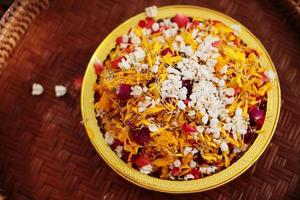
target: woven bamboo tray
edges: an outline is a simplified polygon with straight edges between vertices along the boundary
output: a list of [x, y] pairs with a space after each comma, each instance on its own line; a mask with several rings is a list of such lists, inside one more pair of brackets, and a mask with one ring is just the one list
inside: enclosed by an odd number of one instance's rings
[[[223, 186], [207, 192], [185, 195], [172, 195], [145, 190], [126, 181], [110, 169], [92, 147], [81, 124], [79, 93], [73, 89], [72, 84], [74, 78], [82, 76], [89, 59], [95, 49], [108, 33], [123, 21], [140, 12], [149, 5], [158, 5], [182, 4], [186, 2], [177, 0], [154, 1], [91, 0], [87, 1], [77, 0], [21, 0], [17, 0], [0, 22], [0, 65], [2, 74], [0, 80], [0, 187], [5, 190], [9, 199], [102, 199], [107, 200], [118, 199], [179, 199], [299, 199], [300, 195], [300, 100], [300, 42], [297, 31], [284, 20], [284, 16], [271, 1], [234, 1], [230, 0], [212, 1], [189, 0], [189, 4], [206, 7], [220, 11], [238, 20], [252, 31], [263, 43], [271, 56], [278, 72], [282, 91], [282, 103], [281, 114], [276, 132], [268, 148], [256, 164], [238, 178]], [[33, 82], [40, 82], [45, 88], [44, 95], [37, 97], [31, 96], [31, 87]], [[69, 88], [67, 96], [60, 98], [55, 97], [53, 87], [58, 84], [63, 84]]]

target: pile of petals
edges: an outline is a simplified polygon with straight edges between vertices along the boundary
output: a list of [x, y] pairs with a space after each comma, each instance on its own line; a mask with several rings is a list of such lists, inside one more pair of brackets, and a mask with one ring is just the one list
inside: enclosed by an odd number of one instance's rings
[[241, 29], [238, 24], [228, 26], [221, 22], [211, 19], [204, 19], [178, 14], [170, 18], [160, 19], [155, 18], [158, 11], [156, 6], [146, 8], [146, 18], [142, 20], [126, 34], [118, 37], [114, 48], [103, 62], [95, 60], [94, 68], [98, 78], [94, 87], [95, 95], [95, 112], [105, 140], [121, 159], [129, 165], [143, 173], [164, 179], [179, 180], [189, 180], [202, 178], [217, 172], [229, 166], [241, 156], [253, 142], [258, 132], [264, 124], [267, 106], [267, 93], [271, 87], [275, 74], [265, 66], [261, 66], [259, 61], [260, 53], [256, 50], [248, 47], [239, 36]]

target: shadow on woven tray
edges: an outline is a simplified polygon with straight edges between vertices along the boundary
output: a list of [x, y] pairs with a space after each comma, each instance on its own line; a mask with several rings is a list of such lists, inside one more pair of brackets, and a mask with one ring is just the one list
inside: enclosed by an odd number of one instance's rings
[[300, 0], [275, 0], [274, 2], [279, 9], [284, 13], [289, 22], [296, 28], [299, 33], [300, 31]]

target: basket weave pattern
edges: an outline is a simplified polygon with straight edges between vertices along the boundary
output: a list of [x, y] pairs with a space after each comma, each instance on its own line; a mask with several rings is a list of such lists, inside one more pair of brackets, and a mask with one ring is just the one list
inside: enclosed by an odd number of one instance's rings
[[[174, 4], [182, 4], [186, 1], [175, 0], [157, 1], [88, 0], [52, 0], [49, 6], [47, 0], [21, 0], [13, 5], [18, 7], [9, 11], [1, 21], [0, 40], [0, 66], [4, 66], [0, 80], [0, 180], [9, 199], [102, 199], [107, 200], [120, 199], [174, 199], [178, 200], [192, 199], [297, 199], [300, 195], [300, 160], [299, 156], [300, 148], [300, 42], [297, 37], [298, 33], [291, 29], [271, 1], [248, 1], [236, 0], [204, 1], [190, 0], [189, 4], [207, 7], [224, 13], [238, 20], [252, 31], [263, 43], [271, 56], [278, 72], [282, 91], [282, 108], [277, 130], [269, 146], [263, 155], [249, 170], [233, 181], [223, 186], [207, 192], [185, 195], [173, 195], [149, 191], [129, 183], [110, 169], [92, 147], [81, 123], [79, 92], [71, 88], [73, 79], [82, 75], [92, 53], [109, 32], [122, 22], [140, 12], [146, 7], [152, 5], [160, 6]], [[63, 84], [69, 88], [67, 96], [60, 98], [55, 97], [53, 89], [56, 84]], [[38, 97], [30, 96], [32, 82], [41, 83], [45, 89], [44, 94]], [[8, 23], [13, 17], [17, 21]], [[15, 15], [16, 10], [23, 14]], [[37, 4], [29, 4], [25, 2], [34, 2]]]
[[44, 9], [48, 6], [49, 2], [48, 0], [16, 0], [9, 9], [4, 16], [0, 19], [0, 72], [1, 74], [1, 69], [5, 66], [7, 58], [9, 57], [20, 38], [26, 31], [30, 23], [40, 11]]

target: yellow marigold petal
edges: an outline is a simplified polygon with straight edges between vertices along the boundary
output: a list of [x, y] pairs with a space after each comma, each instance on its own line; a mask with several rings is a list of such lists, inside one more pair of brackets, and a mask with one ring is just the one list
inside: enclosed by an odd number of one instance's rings
[[236, 54], [237, 54], [238, 60], [239, 60], [244, 63], [246, 61], [246, 57], [244, 52], [237, 51]]
[[178, 122], [179, 126], [183, 125], [186, 121], [184, 115], [184, 114], [185, 113], [181, 112], [178, 117]]
[[169, 165], [170, 164], [167, 159], [163, 158], [159, 158], [155, 160], [151, 163], [154, 165], [158, 167], [165, 167]]
[[210, 136], [206, 133], [204, 135], [206, 141], [210, 142], [212, 140]]
[[260, 134], [264, 132], [261, 128], [260, 130], [256, 130], [255, 133]]
[[227, 133], [225, 137], [228, 141], [228, 142], [232, 144], [236, 147], [240, 147], [240, 145], [237, 141], [232, 138], [231, 138]]
[[147, 54], [147, 61], [149, 66], [152, 67], [153, 65], [152, 59], [150, 54], [148, 52]]
[[202, 133], [201, 133], [199, 134], [198, 135], [198, 139], [203, 142], [205, 142], [206, 141]]
[[237, 51], [230, 47], [225, 47], [224, 50], [225, 54], [231, 58], [231, 59], [242, 62], [245, 62], [246, 59], [245, 54], [244, 52]]
[[165, 103], [165, 107], [168, 111], [173, 112], [176, 108], [173, 104], [169, 103]]
[[160, 178], [165, 179], [168, 177], [169, 169], [169, 167], [163, 167], [162, 169], [162, 173], [160, 177]]
[[264, 96], [269, 89], [271, 88], [272, 84], [269, 82], [267, 83], [260, 88], [259, 90], [259, 94], [262, 96]]
[[110, 108], [110, 105], [109, 96], [107, 92], [104, 92], [100, 98], [99, 103], [98, 101], [95, 105], [95, 109], [97, 110], [101, 110], [105, 112], [108, 112]]
[[193, 169], [189, 168], [184, 170], [179, 174], [179, 176], [183, 176], [189, 173], [189, 172]]
[[193, 38], [191, 33], [187, 31], [183, 31], [182, 30], [181, 35], [184, 40], [185, 44], [192, 46], [193, 49], [195, 50], [197, 47], [197, 43]]
[[218, 72], [223, 68], [226, 63], [225, 59], [221, 56], [220, 55], [217, 59], [218, 62], [217, 63], [214, 68], [216, 68], [214, 69]]
[[249, 60], [257, 64], [258, 63], [258, 59], [256, 55], [254, 54], [256, 53], [250, 53], [248, 57]]
[[228, 39], [230, 40], [228, 41], [234, 41], [235, 39], [234, 35], [231, 34]]
[[213, 142], [207, 142], [208, 145], [214, 148], [217, 148], [217, 145]]
[[144, 112], [148, 115], [150, 115], [155, 114], [162, 111], [163, 110], [165, 109], [162, 107], [151, 107], [149, 108]]
[[156, 54], [159, 53], [162, 47], [161, 43], [159, 42], [155, 42], [153, 46], [153, 50]]
[[236, 77], [236, 82], [238, 85], [238, 87], [242, 87], [243, 86], [242, 83], [240, 74], [239, 73]]
[[230, 160], [227, 155], [223, 155], [225, 160], [225, 167], [228, 167], [230, 164]]
[[[215, 26], [215, 32], [216, 34], [225, 33], [229, 33], [233, 32], [232, 29], [231, 29], [227, 26], [221, 23], [217, 23]], [[235, 38], [234, 36], [230, 35], [230, 37], [233, 36], [231, 37]]]
[[151, 124], [151, 122], [150, 121], [146, 119], [143, 119], [134, 125], [139, 126], [143, 124], [147, 126]]
[[166, 54], [166, 55], [162, 57], [162, 62], [167, 64], [169, 65], [173, 65], [177, 63], [182, 60], [182, 57], [180, 56], [173, 56], [169, 53]]
[[203, 154], [201, 155], [203, 159], [208, 161], [210, 162], [214, 161], [212, 162], [215, 162], [220, 159], [221, 159], [222, 156], [215, 154]]
[[139, 27], [135, 27], [134, 30], [135, 34], [139, 37], [143, 36], [142, 35], [142, 29]]
[[248, 115], [248, 103], [249, 102], [245, 101], [245, 104], [243, 108], [243, 116], [245, 119]]

